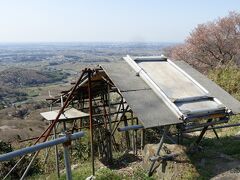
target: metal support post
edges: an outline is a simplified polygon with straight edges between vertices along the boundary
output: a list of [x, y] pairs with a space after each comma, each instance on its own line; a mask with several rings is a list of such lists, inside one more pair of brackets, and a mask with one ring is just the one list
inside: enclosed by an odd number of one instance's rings
[[[137, 156], [137, 130], [133, 130], [135, 131], [135, 138], [134, 136], [135, 140], [135, 153]], [[136, 119], [136, 126], [138, 126], [138, 119]], [[133, 111], [131, 114], [131, 118], [133, 119]]]
[[145, 129], [142, 129], [141, 132], [141, 151], [143, 151], [145, 144]]
[[[166, 135], [169, 130], [170, 126], [165, 126], [164, 129], [164, 131], [159, 143], [159, 145], [155, 156], [159, 156], [160, 155], [160, 151], [163, 145]], [[155, 164], [156, 161], [153, 161], [148, 172], [148, 176], [151, 176], [153, 172], [153, 168]]]
[[212, 124], [211, 126], [214, 133], [217, 138], [218, 140], [219, 138], [219, 137], [216, 131], [216, 130]]
[[[208, 125], [204, 127], [199, 136], [195, 143], [197, 146], [199, 144], [207, 130], [209, 126]], [[209, 123], [213, 120], [211, 119], [210, 119], [206, 122]]]
[[[47, 148], [46, 150], [45, 161], [44, 159], [44, 163], [45, 165], [47, 161], [50, 148]], [[51, 101], [49, 108], [50, 111], [52, 111], [52, 108], [53, 104]], [[49, 127], [51, 123], [52, 122], [49, 122]], [[49, 93], [50, 98], [51, 97], [50, 94], [50, 90]], [[62, 96], [61, 95], [61, 97], [62, 97]]]
[[[44, 163], [46, 165], [48, 159], [50, 148], [46, 148], [45, 154]], [[50, 138], [53, 139], [53, 138], [54, 137]]]
[[[128, 130], [127, 132], [126, 130], [125, 135], [127, 148], [129, 151], [130, 147], [130, 138]], [[125, 128], [126, 127], [128, 126], [127, 118], [124, 114], [123, 119]]]
[[[135, 138], [134, 132], [133, 130], [131, 134], [132, 136], [131, 135], [132, 143], [132, 150], [134, 154], [135, 152], [135, 140], [134, 136]], [[133, 118], [133, 114], [131, 111], [131, 124], [133, 127], [134, 123]]]
[[[64, 161], [66, 172], [66, 179], [68, 180], [72, 180], [71, 167], [69, 155], [69, 150], [70, 142], [67, 142], [63, 144], [64, 152]], [[66, 136], [68, 136], [67, 133]]]
[[[115, 126], [112, 132], [112, 136], [113, 136], [118, 127], [121, 122], [123, 117], [126, 113], [126, 112], [130, 112], [128, 111], [129, 105], [127, 105], [127, 107], [121, 112], [122, 114], [121, 118], [117, 121]], [[132, 118], [131, 121], [133, 121]], [[118, 113], [119, 113], [119, 112], [118, 111]], [[132, 124], [133, 126], [133, 123]]]
[[67, 122], [63, 121], [63, 129], [65, 132], [67, 128], [66, 123]]
[[177, 129], [177, 144], [180, 144], [180, 129]]
[[137, 154], [137, 130], [135, 130], [133, 131], [134, 135], [134, 154]]
[[112, 164], [112, 134], [111, 136], [112, 132], [112, 127], [111, 112], [111, 108], [110, 93], [110, 86], [108, 83], [108, 101], [109, 113], [108, 111], [109, 115], [109, 133], [110, 131], [109, 136], [109, 160], [108, 158], [110, 164], [111, 162]]
[[88, 73], [88, 88], [89, 104], [89, 119], [90, 135], [91, 151], [91, 156], [92, 170], [92, 174], [94, 177], [95, 173], [94, 160], [94, 156], [93, 141], [93, 121], [92, 112], [93, 114], [92, 107], [92, 100], [91, 85], [91, 71], [89, 68]]
[[[124, 109], [124, 102], [122, 97], [121, 96], [121, 100], [119, 104], [117, 105], [119, 105], [118, 108], [117, 113], [115, 117], [115, 120], [113, 121], [117, 121], [118, 119], [119, 113], [122, 107], [123, 111]], [[115, 129], [116, 123], [114, 123], [112, 127], [113, 131]]]
[[181, 144], [180, 143], [182, 144], [183, 142], [183, 138], [182, 129], [182, 125], [176, 125], [177, 131], [177, 144]]
[[[58, 148], [56, 144], [55, 147], [55, 153], [56, 167], [57, 177], [60, 178], [59, 162], [58, 152]], [[55, 124], [53, 129], [54, 133], [54, 139], [56, 139], [57, 138], [56, 133], [56, 128]]]

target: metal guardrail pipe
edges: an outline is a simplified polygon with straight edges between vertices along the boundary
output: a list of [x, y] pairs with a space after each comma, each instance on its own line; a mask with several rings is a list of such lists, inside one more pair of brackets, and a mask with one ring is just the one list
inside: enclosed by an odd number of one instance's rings
[[145, 127], [141, 125], [133, 125], [131, 126], [127, 126], [120, 128], [118, 128], [118, 130], [119, 132], [133, 130], [143, 129]]
[[186, 127], [185, 127], [184, 131], [187, 131], [193, 129], [201, 128], [202, 127], [214, 125], [226, 123], [230, 120], [227, 119], [223, 119], [223, 120], [216, 121], [203, 123], [202, 124], [190, 125]]
[[[240, 126], [240, 123], [235, 123], [237, 124], [231, 124], [219, 126], [208, 127], [207, 131], [208, 130], [212, 130], [214, 129], [217, 130], [215, 129], [229, 128], [233, 127]], [[204, 128], [200, 128], [196, 129], [183, 131], [183, 133], [189, 133], [198, 131], [202, 131], [203, 129]]]
[[66, 143], [66, 142], [80, 138], [84, 136], [84, 132], [81, 131], [73, 134], [49, 141], [37, 144], [30, 147], [25, 148], [21, 149], [11, 152], [1, 155], [0, 156], [0, 162], [3, 161], [8, 161], [15, 157], [20, 156], [26, 155], [26, 154], [35, 152], [45, 148], [60, 144]]

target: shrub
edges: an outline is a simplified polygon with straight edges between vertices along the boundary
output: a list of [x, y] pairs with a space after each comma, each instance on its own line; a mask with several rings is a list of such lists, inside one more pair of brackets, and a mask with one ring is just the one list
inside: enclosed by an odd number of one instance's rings
[[[22, 175], [26, 168], [29, 162], [29, 160], [25, 157], [21, 162], [15, 169], [8, 177], [11, 179], [19, 179]], [[16, 163], [19, 159], [20, 158], [14, 158], [16, 159], [12, 159], [9, 161], [1, 162], [0, 165], [0, 177], [3, 178], [10, 170]], [[2, 154], [10, 152], [14, 150], [11, 146], [11, 144], [3, 141], [0, 141], [0, 154]], [[29, 170], [27, 175], [31, 175], [39, 173], [40, 171], [38, 159], [36, 159]]]

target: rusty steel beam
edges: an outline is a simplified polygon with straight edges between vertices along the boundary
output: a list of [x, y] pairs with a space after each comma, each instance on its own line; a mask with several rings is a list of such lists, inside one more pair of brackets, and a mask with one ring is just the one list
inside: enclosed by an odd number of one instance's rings
[[94, 160], [94, 156], [93, 141], [93, 120], [92, 109], [93, 111], [92, 104], [92, 100], [91, 85], [91, 76], [92, 72], [89, 68], [88, 73], [88, 89], [89, 105], [89, 121], [90, 131], [90, 135], [91, 151], [91, 157], [92, 173], [93, 177], [95, 174]]

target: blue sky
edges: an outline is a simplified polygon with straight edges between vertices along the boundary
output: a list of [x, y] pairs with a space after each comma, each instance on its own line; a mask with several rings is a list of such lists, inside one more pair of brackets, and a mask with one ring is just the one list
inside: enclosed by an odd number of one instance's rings
[[191, 0], [118, 0], [43, 0], [0, 0], [0, 43], [9, 42], [62, 42], [81, 41], [85, 42], [100, 41], [138, 41], [145, 42], [149, 41], [158, 42], [182, 42], [198, 24], [213, 20], [227, 15], [229, 11], [236, 11], [240, 12], [240, 0], [201, 0], [197, 1]]

